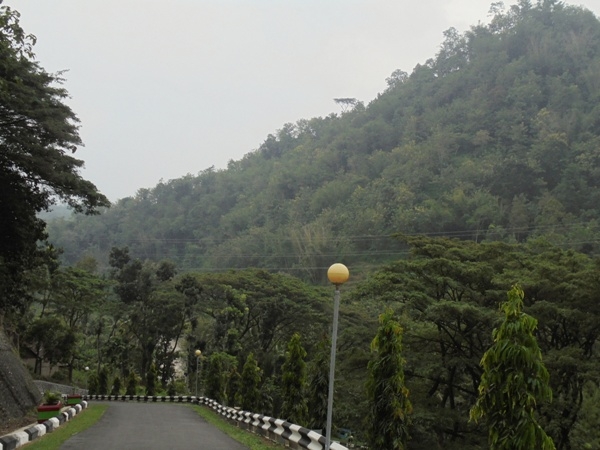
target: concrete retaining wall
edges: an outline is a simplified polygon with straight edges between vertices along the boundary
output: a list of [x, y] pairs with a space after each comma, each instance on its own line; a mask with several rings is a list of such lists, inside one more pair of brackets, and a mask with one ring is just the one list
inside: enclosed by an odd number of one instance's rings
[[87, 390], [73, 387], [72, 386], [64, 385], [46, 381], [38, 380], [34, 380], [35, 385], [36, 385], [42, 394], [47, 391], [58, 392], [62, 394], [80, 394], [82, 395], [87, 394]]

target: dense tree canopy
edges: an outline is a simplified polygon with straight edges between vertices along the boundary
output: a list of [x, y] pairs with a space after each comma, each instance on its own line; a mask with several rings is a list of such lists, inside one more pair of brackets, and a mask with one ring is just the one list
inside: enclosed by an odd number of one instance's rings
[[321, 291], [302, 282], [298, 279], [284, 274], [272, 274], [263, 270], [250, 270], [213, 274], [196, 274], [195, 281], [203, 289], [198, 293], [196, 310], [205, 325], [197, 333], [209, 334], [208, 344], [213, 348], [235, 355], [246, 355], [250, 352], [254, 352], [256, 358], [262, 363], [264, 357], [276, 348], [284, 348], [295, 332], [299, 332], [312, 339], [323, 332], [325, 320], [322, 313], [328, 310]]
[[584, 389], [588, 382], [597, 383], [599, 368], [596, 347], [600, 334], [597, 324], [600, 320], [597, 262], [581, 253], [560, 249], [541, 240], [524, 245], [493, 242], [476, 243], [469, 241], [421, 237], [402, 237], [411, 247], [410, 256], [387, 266], [359, 285], [351, 294], [351, 306], [375, 310], [391, 307], [398, 311], [405, 331], [404, 340], [405, 374], [414, 407], [411, 448], [475, 449], [485, 445], [484, 434], [468, 424], [468, 411], [477, 398], [482, 372], [480, 360], [491, 345], [492, 330], [499, 325], [496, 310], [513, 284], [520, 282], [524, 292], [524, 310], [537, 320], [536, 338], [550, 376], [549, 383], [553, 393], [553, 402], [540, 408], [540, 421], [559, 449], [573, 449], [571, 434], [583, 407]]
[[119, 309], [120, 329], [127, 340], [134, 340], [141, 357], [138, 369], [141, 375], [146, 375], [151, 366], [155, 354], [163, 354], [163, 364], [171, 366], [177, 343], [184, 331], [185, 324], [192, 318], [189, 301], [173, 283], [175, 272], [171, 264], [165, 261], [155, 265], [149, 261], [144, 262], [130, 258], [128, 248], [113, 248], [110, 255], [112, 277], [116, 282], [114, 289], [120, 300]]

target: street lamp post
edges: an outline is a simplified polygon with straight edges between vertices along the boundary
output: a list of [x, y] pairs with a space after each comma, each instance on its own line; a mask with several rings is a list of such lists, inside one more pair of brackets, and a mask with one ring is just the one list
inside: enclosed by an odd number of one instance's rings
[[198, 369], [199, 361], [201, 354], [201, 350], [197, 349], [196, 351], [195, 349], [196, 363], [196, 378], [195, 389], [195, 393], [196, 399], [198, 396], [198, 381], [199, 373]]
[[335, 285], [334, 304], [334, 311], [332, 333], [332, 339], [330, 359], [330, 365], [328, 393], [327, 418], [326, 429], [326, 440], [324, 450], [330, 450], [331, 435], [334, 387], [336, 350], [337, 342], [337, 332], [339, 311], [340, 293], [339, 287], [349, 279], [349, 272], [346, 266], [337, 262], [328, 269], [327, 275], [330, 282]]

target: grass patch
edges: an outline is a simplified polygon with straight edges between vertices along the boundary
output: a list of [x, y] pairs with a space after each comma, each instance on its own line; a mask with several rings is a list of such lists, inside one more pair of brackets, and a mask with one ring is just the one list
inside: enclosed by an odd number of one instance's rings
[[209, 408], [203, 406], [191, 405], [187, 405], [190, 407], [199, 415], [209, 423], [217, 428], [235, 440], [246, 446], [251, 450], [269, 450], [286, 448], [282, 445], [279, 445], [260, 436], [239, 428], [233, 425], [221, 417]]
[[75, 415], [71, 421], [63, 423], [60, 427], [53, 431], [26, 445], [27, 450], [54, 450], [59, 449], [64, 442], [74, 435], [83, 431], [96, 423], [104, 413], [109, 406], [105, 404], [88, 404], [87, 408], [82, 410], [79, 414]]

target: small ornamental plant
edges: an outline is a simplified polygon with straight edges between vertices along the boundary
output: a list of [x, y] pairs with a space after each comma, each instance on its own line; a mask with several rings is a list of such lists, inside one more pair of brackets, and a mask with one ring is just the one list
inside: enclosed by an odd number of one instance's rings
[[62, 399], [62, 395], [58, 392], [46, 391], [43, 396], [43, 404], [46, 405], [56, 405], [60, 403]]
[[43, 396], [42, 401], [43, 403], [37, 407], [38, 419], [38, 423], [42, 423], [50, 419], [59, 415], [62, 407], [62, 395], [59, 393], [50, 391], [46, 391]]

